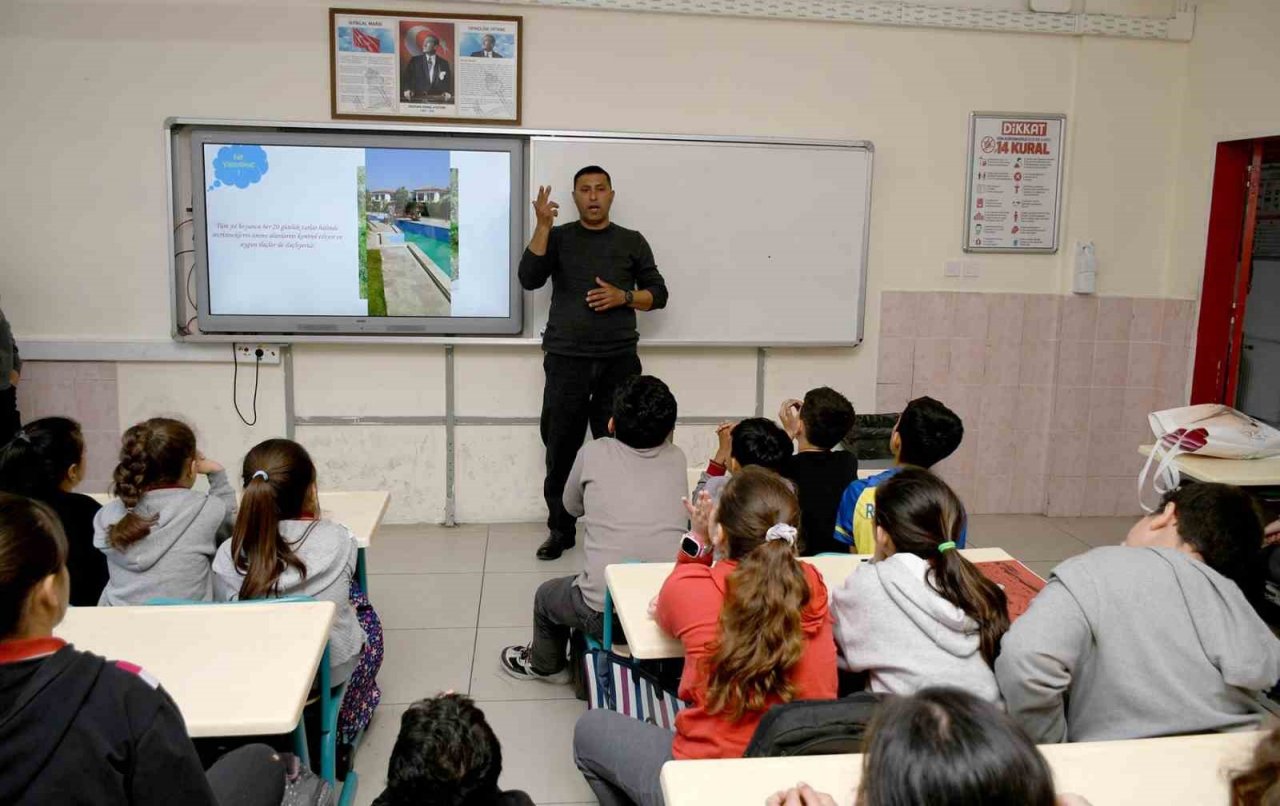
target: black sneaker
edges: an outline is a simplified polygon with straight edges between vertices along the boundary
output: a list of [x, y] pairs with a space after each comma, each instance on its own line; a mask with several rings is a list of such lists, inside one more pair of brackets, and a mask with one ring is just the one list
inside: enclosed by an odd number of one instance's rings
[[576, 539], [571, 537], [567, 539], [559, 535], [552, 533], [548, 537], [540, 546], [536, 552], [536, 557], [541, 560], [554, 560], [559, 558], [565, 551], [574, 547], [576, 543]]
[[528, 646], [509, 646], [503, 649], [500, 656], [500, 665], [505, 672], [516, 679], [527, 680], [538, 680], [549, 683], [558, 684], [564, 684], [570, 682], [570, 671], [566, 668], [548, 675], [539, 674], [533, 670], [531, 663], [530, 650]]

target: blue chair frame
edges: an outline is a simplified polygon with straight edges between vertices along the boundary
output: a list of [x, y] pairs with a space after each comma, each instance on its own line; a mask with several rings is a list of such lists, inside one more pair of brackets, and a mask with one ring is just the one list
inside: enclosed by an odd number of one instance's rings
[[[346, 682], [333, 687], [331, 678], [330, 647], [327, 640], [318, 671], [320, 716], [319, 723], [320, 775], [339, 793], [338, 804], [344, 806], [353, 803], [358, 789], [358, 776], [353, 768], [349, 769], [339, 788], [336, 775], [337, 724], [341, 705], [346, 692]], [[208, 602], [169, 598], [157, 598], [146, 601], [146, 605], [159, 606], [188, 605], [206, 605], [221, 606], [246, 604], [308, 602], [317, 601], [312, 596], [292, 595], [277, 598], [227, 602]], [[314, 770], [309, 753], [304, 714], [292, 732], [294, 751], [304, 765]], [[352, 764], [363, 735], [362, 730], [353, 743]]]

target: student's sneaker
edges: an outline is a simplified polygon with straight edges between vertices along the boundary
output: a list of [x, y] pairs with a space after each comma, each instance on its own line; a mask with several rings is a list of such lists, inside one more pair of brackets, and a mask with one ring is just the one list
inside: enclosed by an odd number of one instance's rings
[[570, 682], [570, 670], [566, 668], [548, 675], [539, 674], [533, 670], [529, 646], [508, 646], [501, 652], [500, 665], [505, 672], [515, 678], [523, 680], [537, 680], [549, 683], [564, 684]]

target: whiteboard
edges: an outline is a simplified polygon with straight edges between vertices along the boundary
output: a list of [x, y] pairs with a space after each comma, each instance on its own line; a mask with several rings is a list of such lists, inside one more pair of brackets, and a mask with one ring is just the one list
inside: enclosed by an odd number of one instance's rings
[[[577, 220], [571, 195], [573, 174], [581, 167], [596, 163], [610, 172], [616, 195], [610, 215], [612, 222], [641, 232], [647, 238], [671, 295], [666, 309], [637, 315], [643, 345], [720, 344], [762, 346], [857, 345], [863, 333], [873, 149], [869, 143], [798, 143], [535, 135], [530, 142], [530, 193], [547, 184], [561, 209], [557, 224]], [[546, 325], [551, 283], [533, 295], [529, 317], [538, 335]], [[529, 232], [534, 226], [529, 206]]]

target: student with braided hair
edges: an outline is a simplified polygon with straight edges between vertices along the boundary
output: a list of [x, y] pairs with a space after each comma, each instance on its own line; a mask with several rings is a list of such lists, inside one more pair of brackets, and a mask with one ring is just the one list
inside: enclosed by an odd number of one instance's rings
[[[100, 510], [94, 520], [94, 544], [107, 556], [109, 580], [98, 605], [139, 605], [157, 597], [210, 601], [213, 593], [211, 563], [218, 546], [230, 537], [235, 518], [236, 498], [222, 465], [200, 454], [192, 428], [177, 420], [155, 417], [129, 428], [123, 436], [119, 463], [115, 471], [112, 490], [116, 497]], [[209, 493], [193, 490], [193, 485], [200, 474], [208, 477]]]

